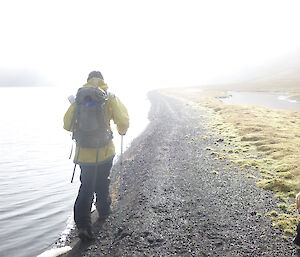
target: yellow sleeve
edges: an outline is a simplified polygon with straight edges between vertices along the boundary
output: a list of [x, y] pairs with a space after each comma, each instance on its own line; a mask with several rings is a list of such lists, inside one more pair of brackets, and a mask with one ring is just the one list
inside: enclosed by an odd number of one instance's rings
[[72, 131], [73, 127], [72, 129], [72, 121], [74, 113], [75, 108], [75, 104], [72, 104], [68, 109], [64, 116], [64, 120], [63, 118], [64, 123], [63, 128], [68, 131]]
[[124, 135], [125, 135], [129, 127], [129, 117], [128, 112], [126, 108], [123, 104], [117, 97], [113, 96], [112, 98], [111, 96], [112, 117], [113, 120], [117, 127], [119, 134]]

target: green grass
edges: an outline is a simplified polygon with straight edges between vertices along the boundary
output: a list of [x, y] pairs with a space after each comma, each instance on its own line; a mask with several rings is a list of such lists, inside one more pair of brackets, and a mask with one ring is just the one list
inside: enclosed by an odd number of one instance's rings
[[[300, 220], [295, 212], [294, 196], [300, 191], [300, 134], [299, 130], [300, 124], [300, 112], [292, 112], [276, 110], [272, 110], [262, 107], [250, 107], [239, 105], [225, 105], [221, 100], [215, 97], [226, 95], [225, 91], [203, 91], [200, 93], [193, 93], [173, 90], [172, 95], [182, 99], [187, 100], [204, 109], [211, 115], [210, 123], [205, 126], [210, 129], [216, 137], [222, 136], [223, 140], [222, 147], [225, 153], [221, 156], [230, 160], [233, 164], [241, 167], [241, 170], [254, 169], [260, 172], [261, 176], [257, 178], [257, 185], [265, 189], [273, 192], [282, 203], [274, 208], [278, 208], [277, 216], [271, 215], [274, 226], [281, 228], [285, 231], [286, 235], [290, 235], [295, 232], [296, 220]], [[216, 152], [219, 150], [208, 147], [207, 150]], [[251, 178], [252, 174], [247, 176]]]

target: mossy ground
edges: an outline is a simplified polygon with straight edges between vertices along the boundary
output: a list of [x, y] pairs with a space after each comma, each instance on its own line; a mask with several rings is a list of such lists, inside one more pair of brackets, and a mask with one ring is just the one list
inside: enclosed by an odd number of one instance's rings
[[[222, 143], [216, 142], [215, 145], [207, 148], [215, 158], [227, 158], [231, 160], [232, 164], [240, 166], [244, 171], [255, 170], [259, 171], [260, 176], [256, 177], [249, 173], [248, 179], [256, 179], [258, 186], [274, 192], [275, 196], [282, 202], [279, 206], [274, 206], [275, 211], [269, 215], [274, 226], [283, 230], [287, 236], [295, 233], [296, 228], [299, 218], [295, 210], [295, 194], [300, 191], [300, 112], [295, 112], [280, 110], [270, 109], [258, 106], [234, 105], [228, 105], [223, 103], [219, 98], [226, 96], [226, 91], [208, 90], [191, 92], [191, 90], [170, 90], [164, 92], [170, 95], [182, 99], [199, 108], [205, 108], [210, 114], [210, 123], [206, 125], [214, 135], [218, 135], [222, 136]], [[205, 140], [207, 136], [203, 135], [202, 140]]]

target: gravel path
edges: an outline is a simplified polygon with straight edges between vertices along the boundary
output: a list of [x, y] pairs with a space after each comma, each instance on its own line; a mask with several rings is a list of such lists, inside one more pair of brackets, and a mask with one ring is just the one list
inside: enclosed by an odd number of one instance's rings
[[[123, 179], [122, 220], [120, 224], [118, 203], [114, 203], [112, 215], [106, 220], [98, 233], [96, 242], [87, 247], [73, 256], [210, 256], [298, 256], [297, 249], [291, 242], [287, 242], [282, 239], [280, 231], [273, 229], [269, 219], [264, 217], [265, 213], [273, 209], [277, 204], [271, 193], [256, 187], [254, 181], [247, 178], [247, 174], [223, 168], [230, 165], [227, 160], [216, 160], [206, 148], [223, 139], [209, 137], [202, 141], [202, 136], [207, 135], [207, 131], [203, 128], [203, 124], [207, 122], [207, 114], [179, 101], [152, 92], [149, 96], [152, 103], [150, 114], [150, 124], [144, 133], [134, 141], [124, 156]], [[118, 165], [112, 171], [112, 181], [118, 181]]]

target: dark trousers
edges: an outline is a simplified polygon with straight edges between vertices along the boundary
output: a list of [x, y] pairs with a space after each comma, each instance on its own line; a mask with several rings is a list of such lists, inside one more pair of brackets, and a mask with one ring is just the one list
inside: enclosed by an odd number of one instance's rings
[[77, 228], [91, 228], [91, 208], [94, 197], [94, 193], [96, 193], [96, 206], [99, 213], [108, 211], [110, 207], [111, 201], [109, 194], [109, 187], [110, 181], [109, 177], [112, 164], [112, 160], [109, 160], [97, 165], [80, 165], [81, 171], [80, 179], [81, 183], [77, 197], [74, 206], [74, 218]]

